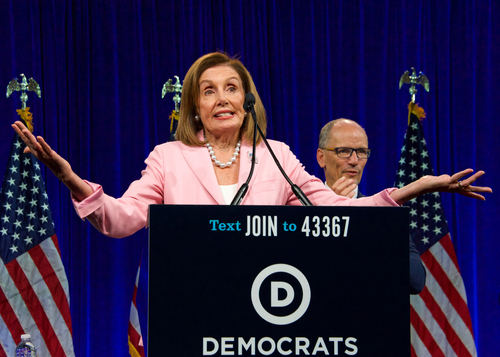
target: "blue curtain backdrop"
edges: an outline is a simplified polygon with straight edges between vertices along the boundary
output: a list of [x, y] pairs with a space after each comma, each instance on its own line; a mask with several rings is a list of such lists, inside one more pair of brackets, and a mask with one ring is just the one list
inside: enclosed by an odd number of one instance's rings
[[[500, 314], [500, 268], [498, 230], [499, 202], [498, 195], [500, 123], [494, 108], [500, 98], [500, 4], [493, 0], [279, 1], [214, 0], [210, 1], [154, 0], [5, 0], [0, 2], [0, 85], [23, 73], [36, 79], [42, 88], [42, 100], [30, 94], [28, 104], [34, 114], [36, 134], [44, 136], [54, 149], [70, 161], [74, 170], [82, 177], [101, 184], [109, 195], [120, 196], [132, 181], [139, 178], [149, 151], [169, 138], [169, 115], [174, 106], [170, 96], [161, 100], [162, 85], [176, 74], [182, 79], [195, 58], [218, 49], [240, 57], [253, 76], [269, 116], [269, 137], [286, 142], [311, 173], [324, 178], [315, 160], [318, 131], [329, 120], [344, 116], [358, 121], [366, 128], [373, 153], [366, 168], [360, 190], [368, 195], [393, 185], [407, 120], [408, 87], [398, 90], [399, 77], [412, 66], [426, 73], [430, 82], [430, 94], [419, 88], [417, 100], [427, 113], [424, 128], [436, 174], [450, 173], [469, 167], [488, 172], [479, 184], [492, 186], [494, 193], [481, 203], [457, 195], [443, 194], [443, 203], [466, 287], [479, 356], [497, 356], [499, 348]], [[114, 356], [127, 356], [127, 326], [136, 270], [142, 251], [147, 248], [147, 230], [120, 241], [103, 236], [74, 213], [68, 192], [49, 171], [45, 179], [64, 261], [70, 283], [74, 338], [77, 356], [100, 356], [112, 339], [119, 341]], [[9, 126], [17, 117], [15, 110], [20, 107], [19, 94], [13, 94], [14, 99], [0, 99], [0, 172], [4, 172], [13, 132]], [[143, 331], [146, 335], [146, 272], [143, 268], [138, 301]]]

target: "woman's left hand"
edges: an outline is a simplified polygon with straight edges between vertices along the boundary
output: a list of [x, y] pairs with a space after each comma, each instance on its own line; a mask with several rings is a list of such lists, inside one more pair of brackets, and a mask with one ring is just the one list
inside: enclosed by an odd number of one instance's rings
[[442, 175], [437, 178], [443, 181], [442, 184], [442, 188], [438, 191], [445, 192], [449, 192], [458, 193], [467, 197], [476, 198], [476, 199], [485, 200], [484, 196], [478, 193], [492, 193], [492, 189], [490, 187], [472, 186], [473, 183], [480, 177], [486, 173], [481, 170], [475, 173], [471, 176], [463, 180], [460, 180], [467, 175], [474, 171], [471, 169], [466, 169], [451, 176], [447, 175]]
[[486, 173], [483, 171], [478, 171], [471, 176], [463, 180], [460, 180], [467, 175], [473, 173], [473, 169], [466, 169], [453, 175], [425, 176], [414, 182], [402, 188], [392, 192], [391, 196], [398, 204], [402, 204], [416, 197], [427, 193], [436, 192], [446, 192], [457, 193], [469, 197], [482, 200], [486, 198], [480, 193], [491, 193], [492, 189], [489, 187], [473, 186], [472, 184], [480, 177]]

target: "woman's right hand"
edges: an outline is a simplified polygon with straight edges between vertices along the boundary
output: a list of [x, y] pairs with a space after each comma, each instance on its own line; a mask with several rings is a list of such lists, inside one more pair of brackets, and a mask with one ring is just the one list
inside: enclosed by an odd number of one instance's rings
[[35, 137], [21, 121], [16, 121], [12, 126], [16, 132], [27, 146], [24, 151], [24, 153], [30, 153], [43, 163], [62, 181], [67, 177], [71, 175], [72, 171], [70, 164], [53, 150], [50, 147], [41, 136]]
[[53, 150], [50, 147], [41, 136], [35, 137], [20, 120], [11, 125], [16, 132], [27, 146], [24, 151], [24, 153], [30, 153], [49, 168], [56, 176], [56, 177], [70, 189], [76, 199], [80, 201], [91, 195], [93, 192], [90, 186], [74, 173], [68, 161], [63, 158]]

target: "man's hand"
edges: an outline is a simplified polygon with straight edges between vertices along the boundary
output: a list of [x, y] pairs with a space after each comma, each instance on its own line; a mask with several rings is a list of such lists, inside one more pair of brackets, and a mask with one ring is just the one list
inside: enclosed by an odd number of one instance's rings
[[355, 183], [353, 179], [347, 179], [343, 176], [335, 182], [331, 187], [334, 192], [338, 195], [350, 198], [353, 198], [355, 194], [355, 191], [358, 185]]

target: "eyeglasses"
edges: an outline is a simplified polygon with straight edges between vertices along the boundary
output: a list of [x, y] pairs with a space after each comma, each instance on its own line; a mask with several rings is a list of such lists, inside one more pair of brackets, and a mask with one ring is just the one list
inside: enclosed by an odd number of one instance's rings
[[366, 148], [360, 148], [356, 149], [345, 147], [341, 147], [337, 148], [323, 148], [323, 150], [332, 151], [336, 152], [337, 156], [340, 158], [350, 158], [353, 152], [356, 152], [357, 158], [360, 159], [366, 159], [370, 157], [371, 151], [370, 149]]

